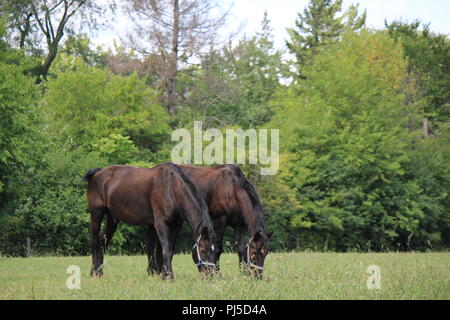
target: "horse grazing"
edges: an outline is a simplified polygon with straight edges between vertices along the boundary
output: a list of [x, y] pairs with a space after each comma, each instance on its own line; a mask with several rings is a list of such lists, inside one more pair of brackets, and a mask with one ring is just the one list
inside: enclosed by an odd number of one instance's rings
[[[210, 168], [187, 165], [178, 165], [184, 174], [195, 184], [208, 204], [210, 217], [213, 224], [217, 239], [217, 249], [215, 253], [214, 262], [218, 270], [220, 256], [223, 251], [223, 238], [226, 227], [231, 226], [234, 230], [240, 266], [247, 265], [251, 275], [261, 279], [264, 268], [264, 262], [269, 250], [268, 244], [272, 234], [267, 233], [265, 221], [259, 198], [255, 189], [242, 172], [238, 166], [232, 165], [222, 165]], [[245, 246], [243, 241], [246, 232], [249, 240]]]
[[[128, 166], [111, 166], [103, 169], [97, 168], [88, 171], [84, 178], [88, 182], [87, 191], [88, 207], [91, 217], [92, 255], [92, 263], [91, 276], [103, 276], [103, 254], [117, 228], [119, 221], [136, 226], [148, 226], [147, 249], [149, 274], [161, 273], [163, 279], [173, 279], [172, 262], [176, 237], [182, 225], [183, 219], [187, 220], [192, 230], [195, 242], [193, 253], [194, 260], [200, 272], [207, 274], [215, 268], [214, 264], [207, 261], [213, 261], [215, 256], [215, 234], [209, 216], [207, 206], [194, 184], [186, 177], [177, 165], [170, 163], [164, 163], [149, 169], [139, 168]], [[106, 224], [101, 235], [100, 230], [104, 216], [106, 219]]]

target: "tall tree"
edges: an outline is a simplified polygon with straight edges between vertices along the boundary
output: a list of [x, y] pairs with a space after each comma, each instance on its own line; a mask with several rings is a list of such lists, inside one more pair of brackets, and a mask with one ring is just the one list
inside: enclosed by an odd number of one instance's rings
[[[301, 83], [300, 94], [286, 92], [280, 97], [279, 110], [275, 116], [273, 126], [280, 129], [285, 150], [292, 158], [286, 166], [279, 166], [287, 171], [282, 181], [295, 190], [302, 208], [293, 212], [292, 225], [303, 228], [300, 235], [302, 242], [319, 243], [343, 250], [367, 245], [378, 250], [385, 248], [408, 248], [409, 244], [416, 248], [426, 249], [428, 239], [434, 246], [442, 245], [448, 229], [447, 199], [448, 167], [434, 148], [424, 148], [430, 153], [417, 154], [413, 163], [410, 158], [411, 141], [416, 133], [404, 128], [409, 122], [417, 122], [419, 114], [414, 104], [407, 104], [405, 97], [411, 89], [407, 79], [407, 62], [404, 58], [402, 47], [384, 32], [361, 31], [345, 34], [342, 40], [320, 51], [314, 59], [314, 65], [305, 68], [306, 80]], [[431, 171], [441, 165], [441, 177], [436, 177]], [[412, 234], [416, 240], [410, 242]]]
[[399, 21], [393, 21], [391, 24], [385, 23], [389, 33], [394, 39], [402, 44], [405, 56], [407, 57], [409, 65], [408, 71], [410, 80], [414, 81], [420, 89], [413, 98], [414, 99], [421, 102], [423, 114], [423, 136], [427, 137], [432, 134], [436, 135], [441, 125], [450, 123], [450, 42], [447, 35], [435, 34], [431, 32], [428, 25], [424, 25], [421, 31], [421, 21], [415, 21], [411, 23], [406, 23]]
[[98, 7], [94, 1], [86, 0], [65, 0], [51, 1], [48, 3], [44, 0], [42, 1], [31, 1], [31, 10], [41, 33], [44, 35], [47, 47], [47, 53], [43, 62], [36, 70], [37, 75], [45, 79], [47, 76], [50, 67], [57, 55], [60, 43], [64, 35], [65, 30], [69, 21], [76, 13], [81, 11], [81, 9], [92, 11], [98, 10]]
[[315, 55], [320, 47], [336, 42], [341, 36], [346, 29], [357, 30], [361, 28], [365, 25], [366, 17], [366, 11], [361, 15], [358, 14], [358, 6], [351, 5], [347, 11], [340, 15], [343, 0], [311, 0], [306, 8], [304, 9], [303, 14], [299, 13], [296, 22], [296, 28], [288, 28], [288, 33], [291, 40], [286, 42], [287, 46], [291, 53], [295, 54], [300, 78], [304, 78], [302, 67], [311, 62], [311, 57]]
[[135, 145], [153, 151], [158, 150], [168, 131], [166, 110], [156, 102], [157, 98], [154, 90], [146, 85], [145, 81], [134, 74], [130, 76], [113, 75], [110, 71], [86, 65], [80, 57], [70, 60], [70, 67], [64, 66], [64, 61], [55, 63], [55, 67], [60, 67], [61, 71], [55, 70], [56, 78], [48, 81], [46, 93], [42, 100], [42, 107], [47, 113], [51, 120], [46, 135], [55, 139], [65, 139], [75, 148], [81, 147], [87, 150], [99, 149], [93, 145], [106, 138], [105, 143], [120, 146], [121, 142], [118, 136], [129, 137]]
[[9, 42], [20, 49], [24, 49], [26, 44], [32, 45], [26, 42], [30, 39], [30, 35], [33, 31], [34, 25], [32, 22], [33, 14], [31, 10], [31, 0], [2, 0], [0, 3], [0, 15], [8, 17], [8, 29], [12, 31], [10, 35]]
[[[19, 48], [24, 49], [34, 49], [39, 48], [42, 43], [45, 48], [45, 56], [42, 62], [33, 70], [36, 76], [38, 82], [46, 78], [50, 68], [56, 57], [64, 35], [68, 30], [73, 32], [74, 23], [70, 24], [76, 20], [81, 24], [85, 24], [91, 26], [95, 26], [102, 7], [92, 0], [21, 0], [17, 1], [13, 0], [3, 0], [0, 5], [0, 12], [9, 15], [9, 28], [13, 39]], [[25, 48], [28, 44], [31, 48]]]
[[105, 65], [105, 56], [108, 54], [102, 50], [101, 46], [97, 46], [94, 48], [91, 40], [87, 34], [77, 34], [75, 35], [69, 35], [64, 43], [61, 47], [60, 52], [73, 57], [81, 57], [85, 63], [91, 66], [101, 67]]
[[6, 28], [4, 22], [0, 18], [0, 217], [3, 208], [9, 205], [21, 188], [21, 173], [40, 161], [34, 154], [35, 147], [39, 144], [39, 133], [37, 126], [39, 117], [37, 105], [39, 94], [32, 78], [25, 75], [26, 71], [34, 61], [25, 55], [20, 50], [12, 49], [5, 40]]
[[[219, 5], [214, 1], [182, 0], [134, 0], [125, 4], [126, 11], [135, 23], [135, 36], [130, 36], [132, 46], [138, 51], [146, 55], [157, 53], [160, 60], [160, 64], [168, 67], [162, 69], [160, 77], [163, 81], [168, 97], [168, 109], [172, 115], [177, 112], [177, 82], [180, 63], [187, 63], [191, 57], [198, 55], [203, 48], [214, 39], [217, 30], [225, 21], [227, 12], [214, 16], [214, 11], [218, 11]], [[147, 39], [148, 43], [142, 45], [142, 39]]]
[[[225, 127], [231, 125], [237, 125], [244, 128], [259, 126], [269, 121], [272, 113], [269, 103], [273, 95], [280, 86], [280, 80], [286, 67], [282, 59], [282, 52], [274, 47], [269, 19], [265, 12], [261, 25], [260, 32], [249, 38], [243, 38], [236, 42], [231, 42], [220, 49], [213, 49], [203, 56], [199, 68], [188, 74], [184, 73], [180, 81], [180, 101], [188, 107], [187, 113], [194, 112], [196, 119], [202, 118], [205, 126]], [[187, 118], [192, 119], [192, 114], [188, 114]]]

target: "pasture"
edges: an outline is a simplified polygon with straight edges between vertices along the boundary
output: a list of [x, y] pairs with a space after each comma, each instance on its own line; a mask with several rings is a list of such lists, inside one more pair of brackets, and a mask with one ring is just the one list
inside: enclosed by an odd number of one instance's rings
[[[91, 257], [47, 257], [13, 258], [0, 257], [0, 299], [206, 299], [256, 299], [261, 300], [296, 299], [450, 299], [450, 253], [307, 253], [270, 253], [266, 260], [266, 270], [264, 280], [260, 281], [249, 278], [239, 272], [237, 264], [237, 254], [223, 253], [221, 260], [221, 275], [210, 279], [204, 279], [197, 271], [189, 254], [179, 254], [174, 256], [173, 264], [175, 279], [171, 281], [164, 281], [159, 277], [149, 277], [146, 272], [147, 260], [146, 256], [105, 256], [104, 278], [89, 278]], [[66, 281], [69, 276], [66, 272], [69, 265], [78, 265], [81, 270], [81, 290], [69, 290], [66, 286]], [[368, 289], [367, 280], [370, 276], [366, 269], [373, 264], [380, 268], [380, 289]]]

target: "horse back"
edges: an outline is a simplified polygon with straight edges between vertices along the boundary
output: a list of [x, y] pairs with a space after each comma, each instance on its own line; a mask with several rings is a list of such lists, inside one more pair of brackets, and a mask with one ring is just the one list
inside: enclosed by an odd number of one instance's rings
[[115, 218], [128, 224], [137, 225], [149, 224], [154, 222], [153, 215], [152, 200], [163, 195], [162, 187], [167, 185], [161, 178], [158, 183], [154, 182], [161, 177], [160, 168], [154, 168], [148, 169], [129, 166], [110, 166], [96, 173], [89, 182], [87, 190], [88, 204], [90, 213], [107, 208]]
[[[176, 165], [169, 163], [164, 163], [151, 168], [140, 168], [129, 166], [113, 166], [103, 169], [95, 174], [89, 182], [88, 187], [88, 205], [91, 213], [102, 208], [107, 208], [116, 219], [132, 225], [141, 225], [154, 224], [159, 219], [164, 219], [167, 223], [177, 218], [175, 212], [181, 210], [185, 210], [189, 207], [199, 205], [195, 186], [183, 177]], [[208, 211], [205, 204], [203, 210]]]
[[[253, 220], [253, 214], [254, 216], [252, 199], [245, 188], [246, 179], [238, 167], [233, 165], [221, 165], [210, 168], [187, 165], [179, 165], [181, 169], [196, 185], [204, 196], [207, 202], [209, 208], [210, 214], [213, 219], [226, 215], [237, 224], [246, 220]], [[243, 216], [245, 213], [246, 217]]]

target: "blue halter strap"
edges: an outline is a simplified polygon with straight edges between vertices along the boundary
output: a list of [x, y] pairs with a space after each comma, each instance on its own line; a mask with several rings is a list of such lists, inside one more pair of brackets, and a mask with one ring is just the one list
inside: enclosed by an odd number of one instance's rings
[[216, 267], [217, 266], [213, 263], [205, 261], [202, 260], [200, 256], [199, 247], [198, 245], [201, 238], [201, 235], [200, 235], [192, 249], [194, 249], [196, 248], [197, 257], [198, 261], [196, 264], [197, 267], [202, 266]]

